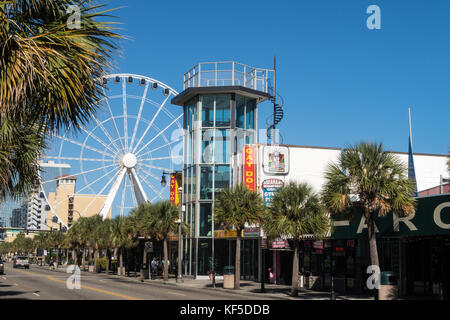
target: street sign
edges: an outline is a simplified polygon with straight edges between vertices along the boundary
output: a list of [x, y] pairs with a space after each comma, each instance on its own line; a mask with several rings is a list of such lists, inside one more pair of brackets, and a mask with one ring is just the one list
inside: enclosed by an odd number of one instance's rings
[[258, 227], [245, 227], [243, 231], [243, 236], [246, 237], [259, 237], [260, 235], [260, 228]]
[[153, 251], [153, 243], [151, 242], [146, 242], [145, 244], [146, 252], [148, 253], [152, 253]]

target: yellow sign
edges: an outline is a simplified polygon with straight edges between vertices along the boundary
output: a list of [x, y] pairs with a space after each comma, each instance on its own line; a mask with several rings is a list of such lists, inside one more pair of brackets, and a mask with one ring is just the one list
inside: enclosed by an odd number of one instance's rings
[[177, 207], [179, 204], [179, 194], [178, 190], [180, 186], [179, 183], [181, 183], [182, 177], [182, 173], [172, 173], [170, 177], [170, 199], [171, 203], [176, 205]]

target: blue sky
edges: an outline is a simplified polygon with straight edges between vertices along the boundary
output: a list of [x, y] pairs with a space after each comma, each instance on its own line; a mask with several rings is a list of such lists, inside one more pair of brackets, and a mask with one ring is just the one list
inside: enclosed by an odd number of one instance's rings
[[[383, 142], [387, 149], [406, 152], [408, 145], [408, 106], [412, 109], [414, 152], [447, 154], [449, 145], [450, 93], [450, 25], [448, 21], [450, 2], [445, 0], [347, 1], [326, 0], [306, 1], [183, 1], [109, 0], [109, 7], [126, 6], [115, 13], [123, 24], [121, 33], [131, 38], [121, 42], [121, 57], [117, 59], [118, 71], [151, 76], [182, 92], [183, 73], [197, 63], [207, 61], [237, 61], [257, 67], [272, 68], [273, 56], [277, 55], [277, 87], [285, 102], [285, 117], [280, 125], [284, 143], [291, 144], [341, 147], [363, 141]], [[374, 4], [381, 8], [381, 30], [370, 30], [366, 27], [367, 7]], [[260, 107], [260, 127], [265, 127], [265, 118], [270, 114], [271, 106], [267, 102]]]

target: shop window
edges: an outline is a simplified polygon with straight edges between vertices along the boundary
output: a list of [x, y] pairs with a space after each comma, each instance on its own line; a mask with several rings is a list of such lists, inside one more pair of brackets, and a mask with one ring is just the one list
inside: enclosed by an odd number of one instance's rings
[[200, 228], [199, 232], [199, 236], [212, 236], [212, 203], [201, 203], [200, 205], [200, 209], [199, 224]]
[[209, 270], [209, 260], [211, 259], [212, 255], [212, 246], [211, 239], [198, 239], [198, 262], [197, 269], [198, 267], [197, 274], [200, 275], [207, 275]]

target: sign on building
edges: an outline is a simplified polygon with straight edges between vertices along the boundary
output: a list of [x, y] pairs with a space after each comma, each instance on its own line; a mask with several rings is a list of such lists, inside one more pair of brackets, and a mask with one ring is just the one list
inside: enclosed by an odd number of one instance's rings
[[284, 182], [282, 180], [278, 179], [267, 179], [265, 180], [264, 180], [261, 186], [262, 186], [264, 201], [264, 205], [267, 206], [272, 202], [272, 199], [274, 195], [278, 190], [284, 186]]
[[179, 195], [178, 188], [180, 187], [179, 185], [179, 181], [181, 181], [181, 177], [182, 177], [181, 173], [172, 173], [170, 176], [170, 199], [171, 203], [177, 206], [179, 205]]
[[251, 147], [247, 146], [245, 147], [244, 148], [244, 154], [243, 175], [244, 185], [248, 187], [251, 191], [255, 191], [255, 183], [256, 179], [255, 174], [255, 147]]
[[[404, 217], [399, 216], [390, 212], [383, 217], [377, 217], [375, 220], [375, 229], [377, 237], [410, 236], [450, 235], [450, 194], [444, 194], [439, 196], [417, 197], [417, 207], [415, 213]], [[367, 223], [364, 215], [356, 214], [353, 219], [347, 220], [340, 219], [339, 215], [333, 215], [334, 221], [333, 220], [334, 227], [331, 237], [337, 239], [350, 239], [358, 237], [367, 237]]]
[[289, 148], [282, 146], [265, 146], [263, 149], [263, 169], [265, 174], [272, 175], [285, 175], [289, 173]]

